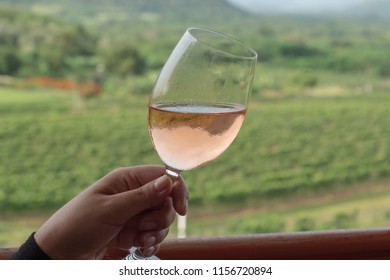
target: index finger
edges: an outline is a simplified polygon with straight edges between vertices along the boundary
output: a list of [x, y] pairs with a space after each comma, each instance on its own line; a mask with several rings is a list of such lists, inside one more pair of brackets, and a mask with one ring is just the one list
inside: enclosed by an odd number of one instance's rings
[[165, 169], [163, 166], [151, 165], [142, 165], [138, 166], [126, 167], [121, 167], [114, 170], [109, 173], [97, 182], [94, 184], [96, 189], [107, 194], [114, 194], [136, 189], [164, 175], [165, 173]]
[[140, 186], [144, 185], [164, 175], [165, 173], [165, 167], [161, 166], [153, 165], [139, 165], [141, 166], [124, 167], [120, 168], [117, 172], [121, 174], [121, 179], [125, 181], [128, 185], [130, 185], [134, 184]]

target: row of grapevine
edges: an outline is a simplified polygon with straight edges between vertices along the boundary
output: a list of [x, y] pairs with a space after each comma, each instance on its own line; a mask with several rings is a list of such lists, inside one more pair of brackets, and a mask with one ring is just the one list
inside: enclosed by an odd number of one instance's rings
[[[239, 136], [222, 156], [206, 166], [184, 173], [191, 192], [191, 203], [199, 203], [209, 201], [240, 201], [256, 197], [260, 198], [297, 193], [313, 193], [333, 186], [348, 185], [363, 181], [378, 181], [390, 178], [390, 149], [389, 96], [382, 94], [337, 98], [300, 98], [271, 101], [253, 101]], [[0, 153], [2, 161], [0, 168], [0, 206], [2, 210], [42, 208], [51, 208], [63, 203], [114, 168], [126, 165], [151, 164], [161, 164], [150, 143], [147, 130], [146, 99], [140, 96], [137, 102], [130, 100], [110, 103], [104, 96], [97, 100], [85, 100], [85, 108], [77, 112], [72, 109], [71, 97], [59, 94], [50, 96], [46, 93], [28, 92], [18, 93], [11, 91], [0, 96]]]

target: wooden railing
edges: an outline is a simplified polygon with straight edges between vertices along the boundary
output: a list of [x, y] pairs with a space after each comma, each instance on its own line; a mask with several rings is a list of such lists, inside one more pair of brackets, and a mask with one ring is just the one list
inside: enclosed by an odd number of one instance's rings
[[[232, 236], [222, 237], [198, 238], [176, 239], [164, 241], [158, 254], [161, 259], [187, 259], [194, 260], [217, 259], [223, 260], [232, 259], [261, 259], [276, 260], [285, 259], [289, 260], [318, 259], [326, 260], [357, 259], [390, 259], [390, 227], [380, 228], [307, 232], [264, 234]], [[125, 250], [113, 248], [107, 251], [106, 259], [120, 259], [127, 254]], [[4, 248], [0, 250], [0, 259], [8, 259], [11, 254], [17, 249], [14, 248]]]

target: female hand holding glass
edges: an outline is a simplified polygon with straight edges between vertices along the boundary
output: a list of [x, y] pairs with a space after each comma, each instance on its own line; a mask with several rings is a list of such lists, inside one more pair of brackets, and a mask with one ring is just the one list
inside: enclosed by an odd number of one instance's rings
[[173, 182], [165, 173], [165, 168], [161, 166], [148, 166], [121, 167], [111, 172], [87, 188], [53, 214], [20, 248], [11, 258], [16, 259], [99, 259], [103, 257], [107, 248], [112, 247], [127, 248], [134, 245], [139, 245], [143, 247], [145, 256], [151, 255], [157, 251], [162, 241], [168, 233], [169, 227], [174, 220], [176, 214], [185, 215], [187, 207], [188, 190], [184, 181], [181, 177]]

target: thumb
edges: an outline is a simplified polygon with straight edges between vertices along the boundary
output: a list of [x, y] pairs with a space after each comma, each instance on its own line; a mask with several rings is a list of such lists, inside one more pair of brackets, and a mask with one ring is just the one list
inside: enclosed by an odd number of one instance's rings
[[146, 184], [136, 189], [130, 190], [116, 195], [115, 208], [118, 207], [117, 210], [123, 213], [128, 214], [126, 220], [134, 216], [143, 211], [156, 206], [160, 204], [169, 196], [171, 192], [173, 187], [173, 183], [171, 179], [167, 175], [163, 175], [157, 179]]

